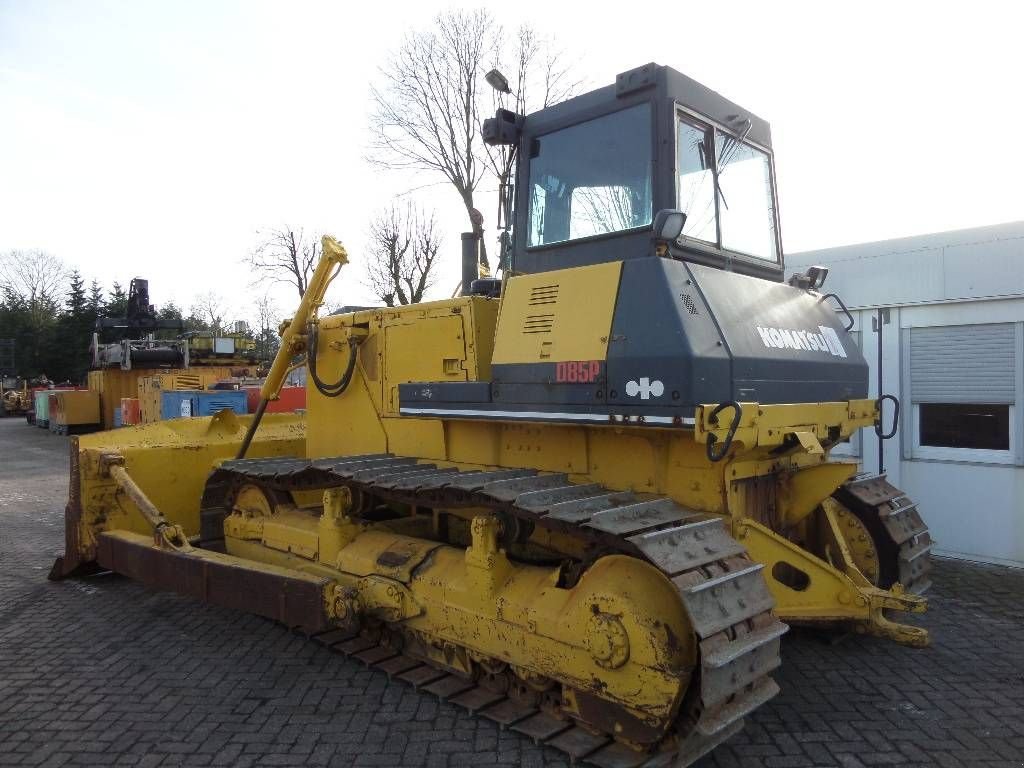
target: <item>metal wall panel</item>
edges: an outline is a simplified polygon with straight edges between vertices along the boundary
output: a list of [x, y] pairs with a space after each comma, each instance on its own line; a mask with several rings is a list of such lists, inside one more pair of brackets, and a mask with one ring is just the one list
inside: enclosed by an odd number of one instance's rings
[[1010, 323], [918, 328], [909, 328], [909, 372], [911, 401], [917, 403], [1014, 403], [1016, 394], [1015, 326]]

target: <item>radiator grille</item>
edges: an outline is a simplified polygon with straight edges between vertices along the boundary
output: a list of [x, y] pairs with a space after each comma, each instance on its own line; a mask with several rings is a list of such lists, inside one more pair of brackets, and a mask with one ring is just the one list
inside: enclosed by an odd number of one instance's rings
[[537, 286], [532, 288], [529, 303], [530, 306], [535, 306], [548, 305], [557, 303], [559, 290], [559, 284], [551, 284], [553, 285]]
[[694, 301], [690, 295], [685, 293], [681, 295], [682, 297], [683, 303], [690, 315], [697, 315], [698, 311], [697, 307]]
[[525, 319], [523, 329], [523, 333], [551, 333], [554, 321], [554, 314], [540, 314], [536, 315], [528, 315]]

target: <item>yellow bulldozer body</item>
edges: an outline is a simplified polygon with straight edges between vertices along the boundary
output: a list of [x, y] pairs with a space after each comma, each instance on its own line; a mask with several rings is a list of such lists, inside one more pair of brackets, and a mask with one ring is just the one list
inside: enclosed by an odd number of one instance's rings
[[[602, 361], [607, 348], [617, 263], [509, 279], [503, 300], [469, 297], [326, 317], [318, 321], [315, 354], [322, 381], [343, 377], [349, 354], [357, 355], [349, 384], [339, 396], [325, 396], [310, 384], [306, 416], [265, 415], [242, 462], [232, 462], [252, 417], [232, 415], [165, 421], [74, 440], [66, 554], [54, 574], [65, 575], [94, 563], [151, 584], [268, 616], [325, 637], [340, 631], [356, 657], [413, 677], [442, 695], [472, 695], [474, 703], [517, 700], [560, 725], [536, 724], [530, 734], [567, 735], [560, 748], [581, 755], [616, 749], [654, 750], [688, 763], [737, 730], [744, 715], [776, 693], [768, 674], [778, 663], [778, 639], [786, 621], [846, 627], [916, 646], [928, 642], [924, 630], [891, 621], [885, 611], [923, 611], [926, 601], [897, 585], [878, 588], [878, 553], [869, 545], [867, 529], [832, 494], [857, 471], [854, 462], [830, 460], [829, 448], [879, 419], [873, 400], [783, 405], [740, 404], [732, 429], [715, 417], [715, 403], [696, 408], [692, 418], [665, 424], [614, 416], [573, 420], [572, 414], [516, 412], [457, 413], [423, 404], [402, 408], [398, 387], [411, 382], [487, 381], [493, 363]], [[416, 474], [473, 480], [471, 473], [560, 478], [560, 499], [602, 494], [627, 498], [639, 517], [684, 509], [686, 524], [671, 540], [658, 533], [618, 540], [594, 518], [578, 527], [556, 521], [552, 504], [528, 520], [518, 496], [511, 517], [497, 495], [460, 504], [449, 496], [399, 496], [383, 507], [365, 469], [383, 464]], [[564, 287], [560, 300], [574, 302], [578, 319], [547, 335], [526, 332], [538, 321], [530, 305], [556, 279]], [[277, 369], [311, 340], [297, 320], [286, 332]], [[729, 447], [723, 461], [708, 460], [708, 442]]]

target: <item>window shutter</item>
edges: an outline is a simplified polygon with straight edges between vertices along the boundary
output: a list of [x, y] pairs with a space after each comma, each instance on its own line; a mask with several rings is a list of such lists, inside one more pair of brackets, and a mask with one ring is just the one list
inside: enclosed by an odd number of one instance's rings
[[1015, 397], [1015, 330], [1013, 324], [980, 324], [974, 325], [916, 328], [910, 329], [910, 377], [911, 401], [917, 403], [964, 403], [1013, 404]]

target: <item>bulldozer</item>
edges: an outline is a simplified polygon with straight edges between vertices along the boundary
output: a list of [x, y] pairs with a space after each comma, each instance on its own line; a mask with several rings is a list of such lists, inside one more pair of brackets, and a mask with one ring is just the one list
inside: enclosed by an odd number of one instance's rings
[[30, 396], [27, 380], [14, 377], [0, 377], [0, 416], [23, 415], [30, 409]]
[[[791, 624], [881, 637], [918, 648], [928, 643], [927, 631], [898, 618], [926, 609], [931, 539], [917, 507], [902, 491], [830, 452], [862, 428], [886, 437], [882, 397], [868, 397], [868, 371], [839, 298], [821, 292], [828, 270], [816, 267], [785, 280], [770, 130], [767, 122], [671, 68], [650, 64], [618, 75], [615, 83], [525, 116], [503, 109], [483, 125], [484, 141], [515, 154], [514, 184], [504, 189], [503, 278], [464, 279], [462, 295], [442, 300], [321, 315], [325, 291], [349, 259], [344, 248], [330, 237], [295, 315], [281, 326], [282, 341], [253, 415], [174, 420], [73, 439], [65, 553], [52, 568], [55, 579], [103, 570], [278, 621], [330, 649], [596, 766], [689, 765], [741, 730], [745, 718], [776, 695], [781, 638]], [[264, 413], [299, 355], [308, 367], [307, 412], [301, 416]], [[463, 239], [468, 277], [477, 275], [474, 235]]]

